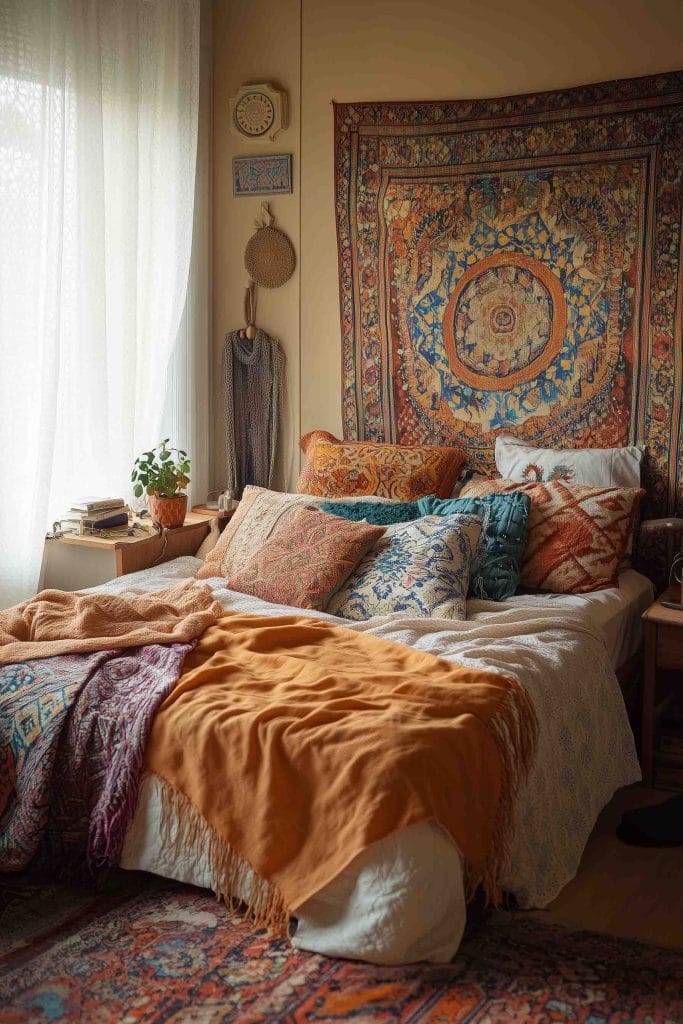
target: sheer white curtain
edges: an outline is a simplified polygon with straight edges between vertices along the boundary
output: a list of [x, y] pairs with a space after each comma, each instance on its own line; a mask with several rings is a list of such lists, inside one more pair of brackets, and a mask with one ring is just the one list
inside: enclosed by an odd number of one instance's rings
[[0, 608], [22, 599], [36, 590], [45, 526], [81, 493], [128, 493], [133, 456], [159, 440], [169, 363], [185, 304], [192, 235], [199, 90], [199, 0], [0, 0], [0, 445], [3, 486], [0, 490]]
[[211, 357], [212, 334], [210, 293], [211, 271], [211, 206], [212, 30], [211, 0], [201, 0], [199, 109], [192, 248], [185, 306], [167, 376], [165, 405], [160, 435], [173, 438], [174, 444], [190, 453], [192, 462], [191, 477], [188, 493], [190, 505], [204, 502], [210, 487]]

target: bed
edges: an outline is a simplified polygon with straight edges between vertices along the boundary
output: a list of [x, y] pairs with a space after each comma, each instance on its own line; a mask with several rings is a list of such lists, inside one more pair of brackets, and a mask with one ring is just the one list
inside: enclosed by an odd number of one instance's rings
[[[449, 962], [459, 947], [475, 888], [495, 902], [507, 892], [521, 908], [545, 907], [573, 877], [598, 816], [617, 790], [641, 778], [621, 680], [638, 657], [641, 613], [652, 601], [653, 585], [626, 563], [639, 501], [641, 448], [531, 451], [534, 479], [528, 480], [528, 451], [517, 469], [506, 462], [512, 442], [500, 446], [500, 476], [469, 480], [452, 496], [463, 457], [456, 449], [343, 442], [322, 432], [306, 439], [306, 460], [296, 492], [285, 494], [249, 485], [231, 521], [204, 559], [185, 555], [78, 595], [48, 592], [5, 614], [0, 664], [8, 667], [5, 706], [13, 708], [17, 735], [32, 717], [36, 698], [50, 712], [27, 749], [10, 749], [0, 799], [13, 800], [14, 840], [0, 835], [3, 870], [21, 870], [34, 850], [50, 864], [67, 863], [58, 844], [82, 837], [87, 869], [117, 864], [205, 887], [245, 907], [255, 924], [271, 927], [304, 950], [378, 963]], [[34, 633], [45, 622], [47, 653]], [[66, 743], [52, 719], [61, 714]]]
[[[518, 595], [504, 602], [468, 601], [466, 622], [392, 616], [346, 625], [464, 664], [514, 672], [532, 698], [540, 722], [537, 759], [518, 801], [513, 847], [505, 887], [522, 907], [542, 907], [552, 900], [576, 872], [586, 842], [599, 813], [618, 788], [639, 780], [640, 771], [616, 671], [638, 650], [640, 615], [653, 596], [650, 582], [631, 569], [620, 576], [620, 587], [585, 595]], [[431, 822], [416, 824], [374, 844], [301, 908], [292, 927], [292, 944], [303, 949], [379, 963], [447, 962], [456, 952], [466, 924], [466, 903], [460, 854], [451, 839]], [[121, 861], [122, 868], [147, 871], [205, 887], [211, 883], [205, 853], [200, 844], [186, 844], [179, 850], [171, 832], [161, 830], [161, 794], [154, 777], [143, 777], [135, 814], [126, 836]], [[194, 575], [201, 562], [188, 556], [118, 580], [98, 589], [116, 593], [129, 589], [152, 592]], [[219, 577], [206, 581], [225, 609], [272, 617], [292, 613], [291, 609], [227, 590]], [[308, 616], [328, 618], [323, 612], [307, 611]]]

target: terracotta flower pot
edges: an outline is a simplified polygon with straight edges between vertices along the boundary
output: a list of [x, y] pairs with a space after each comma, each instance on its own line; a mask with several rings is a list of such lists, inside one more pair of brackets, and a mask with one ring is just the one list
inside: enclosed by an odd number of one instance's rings
[[158, 523], [165, 528], [176, 528], [183, 525], [187, 509], [187, 494], [180, 494], [172, 497], [166, 497], [155, 495], [149, 495], [149, 509], [151, 518], [154, 523]]

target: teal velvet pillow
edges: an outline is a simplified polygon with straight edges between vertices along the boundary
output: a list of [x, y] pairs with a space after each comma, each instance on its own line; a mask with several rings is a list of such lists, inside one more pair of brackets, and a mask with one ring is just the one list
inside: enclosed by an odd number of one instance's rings
[[[353, 521], [363, 521], [373, 525], [389, 525], [408, 522], [418, 519], [422, 514], [419, 509], [417, 501], [395, 502], [387, 502], [365, 501], [359, 499], [348, 501], [325, 501], [319, 506], [322, 511]], [[430, 497], [423, 500], [437, 500]]]
[[502, 494], [498, 493], [475, 498], [441, 499], [430, 497], [422, 498], [417, 502], [421, 515], [475, 514], [483, 519], [485, 550], [476, 573], [471, 577], [469, 592], [470, 596], [487, 600], [502, 601], [514, 594], [519, 584], [521, 569], [521, 559], [527, 543], [529, 513], [531, 505], [529, 496], [520, 492]]

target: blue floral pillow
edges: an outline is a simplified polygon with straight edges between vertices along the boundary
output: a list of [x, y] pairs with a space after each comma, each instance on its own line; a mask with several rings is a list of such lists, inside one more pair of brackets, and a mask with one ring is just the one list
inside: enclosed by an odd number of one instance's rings
[[412, 521], [422, 516], [417, 501], [395, 502], [380, 502], [356, 499], [345, 501], [323, 501], [320, 506], [322, 511], [353, 521], [364, 521], [373, 525], [390, 525]]
[[481, 519], [473, 515], [425, 516], [415, 521], [389, 527], [386, 534], [361, 561], [356, 569], [330, 601], [326, 609], [330, 613], [349, 619], [362, 620], [381, 615], [400, 614], [413, 617], [437, 617], [449, 619], [465, 619], [470, 566], [478, 557], [482, 527]]
[[521, 560], [527, 543], [529, 514], [531, 505], [529, 496], [520, 492], [502, 494], [498, 493], [474, 498], [440, 499], [433, 497], [422, 498], [418, 502], [421, 514], [450, 516], [457, 514], [477, 515], [482, 519], [484, 526], [484, 551], [482, 559], [470, 581], [470, 596], [498, 602], [512, 596], [518, 588], [521, 572]]

